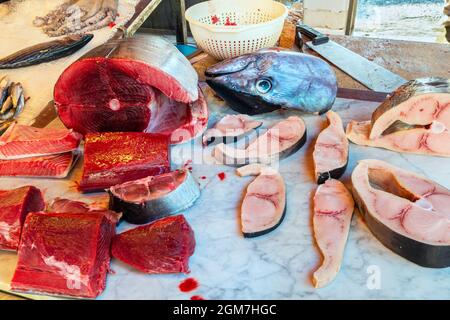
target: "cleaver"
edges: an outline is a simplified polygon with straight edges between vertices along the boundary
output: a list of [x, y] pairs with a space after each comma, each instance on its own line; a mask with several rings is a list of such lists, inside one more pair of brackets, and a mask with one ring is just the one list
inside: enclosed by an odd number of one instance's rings
[[306, 42], [306, 46], [316, 52], [325, 59], [350, 76], [370, 89], [379, 92], [390, 93], [407, 82], [407, 80], [377, 64], [342, 46], [333, 41], [318, 31], [307, 25], [299, 24], [297, 26], [298, 40], [301, 41], [303, 34], [312, 41]]

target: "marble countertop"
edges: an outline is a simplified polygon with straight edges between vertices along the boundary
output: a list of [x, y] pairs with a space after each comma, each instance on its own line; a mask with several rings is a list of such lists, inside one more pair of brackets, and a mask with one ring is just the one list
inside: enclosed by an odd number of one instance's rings
[[[243, 192], [253, 178], [241, 178], [236, 175], [233, 168], [214, 164], [211, 155], [212, 148], [202, 149], [200, 142], [175, 147], [172, 151], [173, 166], [178, 167], [193, 159], [193, 173], [198, 179], [203, 189], [201, 197], [194, 207], [184, 213], [195, 232], [197, 244], [195, 253], [190, 262], [191, 273], [187, 275], [143, 275], [116, 261], [112, 265], [115, 274], [108, 277], [107, 289], [100, 299], [188, 299], [193, 295], [200, 295], [206, 299], [444, 299], [450, 298], [450, 269], [429, 269], [418, 266], [395, 254], [385, 247], [371, 234], [358, 212], [354, 216], [341, 270], [334, 282], [322, 289], [315, 289], [311, 282], [312, 272], [320, 265], [321, 257], [312, 235], [312, 215], [311, 200], [317, 187], [314, 182], [312, 157], [313, 143], [321, 129], [327, 125], [325, 117], [303, 116], [307, 126], [308, 142], [300, 151], [279, 163], [279, 169], [287, 183], [287, 214], [281, 226], [270, 234], [255, 239], [244, 239], [240, 233], [239, 210]], [[385, 150], [362, 147], [351, 144], [349, 166], [343, 180], [349, 187], [349, 177], [358, 160], [371, 158], [380, 159], [424, 175], [445, 186], [450, 188], [450, 159], [401, 154]], [[347, 124], [352, 119], [367, 120], [377, 104], [358, 101], [338, 100], [334, 108]], [[231, 111], [209, 93], [212, 123]], [[200, 285], [197, 291], [186, 294], [178, 290], [179, 283], [188, 277], [196, 278]], [[261, 116], [266, 127], [278, 120], [288, 116], [290, 112], [277, 112]], [[222, 182], [217, 175], [225, 171], [226, 177]], [[119, 231], [130, 227], [122, 226]]]
[[[311, 200], [317, 187], [314, 181], [312, 155], [315, 140], [320, 130], [326, 126], [325, 116], [303, 116], [307, 126], [308, 142], [299, 152], [280, 162], [279, 170], [285, 179], [287, 187], [287, 211], [285, 219], [278, 229], [262, 237], [245, 240], [240, 233], [239, 210], [244, 190], [253, 178], [239, 178], [233, 168], [215, 164], [211, 156], [212, 148], [203, 149], [200, 140], [172, 148], [172, 168], [180, 167], [192, 161], [193, 174], [202, 185], [202, 195], [194, 207], [183, 212], [195, 232], [197, 246], [190, 262], [191, 273], [187, 275], [144, 275], [116, 260], [111, 265], [113, 273], [108, 276], [106, 290], [98, 299], [189, 299], [196, 294], [208, 299], [450, 299], [450, 269], [429, 269], [418, 266], [395, 254], [385, 247], [371, 234], [358, 213], [354, 215], [340, 273], [330, 285], [322, 289], [315, 289], [311, 282], [312, 272], [320, 265], [321, 257], [313, 239]], [[362, 147], [351, 144], [349, 166], [343, 180], [349, 187], [349, 176], [358, 160], [372, 158], [385, 160], [392, 164], [420, 173], [450, 188], [450, 159], [401, 154], [380, 149]], [[377, 104], [367, 102], [338, 99], [334, 108], [347, 124], [352, 119], [367, 120]], [[209, 93], [208, 98], [211, 111], [211, 123], [232, 111]], [[0, 270], [4, 278], [11, 276], [14, 269], [15, 254], [3, 253], [0, 257]], [[179, 283], [189, 277], [197, 279], [199, 283], [198, 289], [189, 293], [182, 293], [178, 288]], [[283, 111], [257, 117], [263, 120], [265, 128], [292, 113]], [[119, 227], [118, 233], [133, 227], [125, 223]], [[227, 175], [223, 182], [217, 175], [223, 172]]]

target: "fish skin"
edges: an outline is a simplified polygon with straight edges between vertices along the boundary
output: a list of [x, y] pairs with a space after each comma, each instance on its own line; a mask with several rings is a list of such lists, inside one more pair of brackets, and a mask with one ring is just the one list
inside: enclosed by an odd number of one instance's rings
[[4, 58], [0, 59], [0, 69], [12, 69], [30, 66], [59, 59], [70, 55], [81, 49], [93, 39], [93, 34], [87, 34], [85, 35], [73, 35], [61, 39], [39, 44], [23, 49]]
[[7, 76], [5, 76], [0, 79], [0, 106], [2, 106], [6, 99], [7, 99], [10, 85], [10, 82]]
[[[232, 109], [241, 113], [252, 115], [270, 112], [283, 108], [299, 110], [306, 113], [323, 114], [331, 109], [337, 94], [337, 82], [335, 74], [329, 65], [319, 58], [301, 53], [286, 51], [276, 48], [271, 49], [265, 49], [221, 62], [208, 68], [205, 73], [208, 85], [229, 104]], [[271, 82], [271, 89], [265, 94], [258, 92], [256, 84], [261, 78]]]

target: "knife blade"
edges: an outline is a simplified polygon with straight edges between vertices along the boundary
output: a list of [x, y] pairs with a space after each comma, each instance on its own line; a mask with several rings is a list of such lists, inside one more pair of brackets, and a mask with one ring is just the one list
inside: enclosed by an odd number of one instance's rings
[[[390, 93], [408, 81], [396, 74], [375, 63], [344, 47], [329, 39], [321, 33], [307, 25], [297, 25], [297, 31], [312, 40], [306, 43], [306, 46], [314, 51], [350, 76], [370, 89], [380, 92]], [[321, 39], [319, 41], [314, 39]]]

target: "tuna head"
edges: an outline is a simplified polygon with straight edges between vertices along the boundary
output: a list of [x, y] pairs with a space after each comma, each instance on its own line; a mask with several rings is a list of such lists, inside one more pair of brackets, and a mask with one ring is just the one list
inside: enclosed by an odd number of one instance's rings
[[322, 60], [313, 56], [295, 52], [284, 51], [277, 49], [264, 49], [252, 54], [248, 54], [221, 62], [208, 68], [205, 73], [207, 83], [236, 111], [250, 115], [270, 112], [282, 108], [299, 110], [308, 113], [324, 113], [331, 109], [336, 97], [337, 89], [336, 77], [330, 66]]

